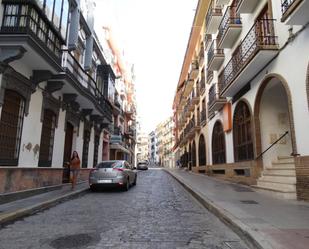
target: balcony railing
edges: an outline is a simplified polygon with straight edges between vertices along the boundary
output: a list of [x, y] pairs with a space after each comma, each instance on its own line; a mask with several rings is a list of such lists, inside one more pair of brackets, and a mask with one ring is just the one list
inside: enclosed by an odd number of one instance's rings
[[215, 15], [222, 15], [222, 10], [221, 6], [216, 6], [215, 0], [212, 0], [209, 6], [209, 7], [206, 18], [206, 26], [207, 28], [209, 24], [212, 16]]
[[200, 114], [200, 121], [201, 125], [205, 125], [206, 123], [206, 108], [202, 109], [202, 110]]
[[199, 89], [200, 95], [204, 95], [203, 94], [205, 91], [205, 73], [203, 74], [202, 75], [201, 79], [199, 83], [199, 87], [200, 91]]
[[298, 0], [282, 0], [281, 2], [281, 6], [282, 14], [284, 15], [295, 2], [300, 1]]
[[274, 34], [273, 24], [274, 20], [272, 19], [262, 19], [258, 21], [257, 20], [241, 43], [236, 53], [234, 53], [231, 59], [227, 64], [219, 77], [219, 82], [222, 86], [221, 90], [222, 90], [231, 84], [233, 81], [240, 73], [248, 62], [256, 55], [259, 50], [273, 48], [277, 45], [277, 38]]
[[240, 16], [236, 13], [236, 7], [232, 6], [231, 6], [227, 8], [222, 20], [219, 26], [219, 31], [217, 37], [218, 43], [220, 43], [223, 37], [229, 29], [230, 25], [241, 24], [241, 20]]
[[216, 84], [214, 84], [210, 87], [208, 95], [208, 105], [209, 107], [213, 105], [215, 101], [219, 98], [219, 89], [217, 89]]
[[63, 55], [63, 66], [65, 69], [71, 76], [75, 81], [85, 89], [86, 89], [95, 97], [100, 98], [102, 97], [102, 93], [97, 87], [95, 80], [88, 74], [87, 74], [83, 68], [75, 58], [69, 52], [65, 52]]
[[224, 50], [222, 49], [218, 49], [217, 46], [217, 40], [213, 40], [213, 41], [209, 49], [207, 57], [208, 57], [208, 68], [209, 66], [216, 55], [224, 55]]
[[215, 73], [211, 70], [208, 70], [207, 73], [207, 84], [210, 84], [213, 78], [214, 74]]
[[212, 35], [210, 34], [206, 34], [204, 39], [205, 41], [205, 50], [207, 50], [209, 44], [211, 44], [212, 40]]
[[60, 64], [61, 60], [61, 43], [60, 36], [54, 29], [50, 23], [40, 13], [34, 6], [26, 3], [23, 4], [13, 4], [14, 9], [6, 11], [6, 7], [7, 8], [11, 7], [7, 4], [3, 5], [5, 6], [3, 16], [3, 20], [1, 28], [1, 33], [8, 34], [26, 34], [31, 36], [42, 47], [47, 49], [52, 53], [50, 53]]

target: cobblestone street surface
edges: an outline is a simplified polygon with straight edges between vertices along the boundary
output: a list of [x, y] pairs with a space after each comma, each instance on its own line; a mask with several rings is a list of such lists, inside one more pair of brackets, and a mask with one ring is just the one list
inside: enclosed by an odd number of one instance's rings
[[50, 209], [11, 224], [0, 230], [0, 249], [33, 249], [40, 248], [53, 249], [76, 248], [98, 249], [103, 248], [130, 248], [135, 249], [160, 248], [195, 248], [226, 249], [240, 249], [247, 248], [237, 235], [193, 199], [172, 177], [162, 170], [156, 169], [151, 169], [147, 171], [139, 172], [137, 186], [131, 188], [128, 192], [116, 191], [90, 192], [80, 198], [68, 201]]

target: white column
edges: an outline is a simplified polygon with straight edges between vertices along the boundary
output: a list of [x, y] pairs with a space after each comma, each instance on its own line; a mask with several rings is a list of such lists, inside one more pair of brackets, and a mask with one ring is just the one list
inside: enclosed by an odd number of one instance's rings
[[88, 168], [92, 168], [93, 166], [94, 150], [94, 140], [95, 132], [94, 134], [94, 129], [92, 126], [91, 131], [89, 144], [88, 157]]
[[40, 147], [40, 142], [42, 126], [41, 118], [42, 104], [42, 91], [38, 89], [34, 94], [32, 94], [29, 106], [29, 113], [27, 117], [24, 117], [21, 139], [19, 158], [18, 166], [29, 167], [37, 167], [38, 163]]

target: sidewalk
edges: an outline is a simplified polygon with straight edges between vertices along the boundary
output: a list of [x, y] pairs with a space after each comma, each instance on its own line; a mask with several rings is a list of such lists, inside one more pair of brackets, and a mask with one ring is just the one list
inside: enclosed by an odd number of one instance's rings
[[257, 192], [252, 188], [242, 185], [231, 183], [211, 177], [205, 175], [197, 174], [177, 169], [165, 169], [177, 180], [201, 203], [226, 223], [246, 241], [255, 248], [274, 249], [305, 249], [309, 248], [309, 203], [298, 201], [289, 201], [277, 199], [262, 193]]
[[15, 220], [34, 213], [38, 212], [42, 210], [50, 207], [58, 203], [63, 201], [74, 197], [88, 190], [88, 182], [83, 182], [78, 184], [77, 184], [76, 188], [73, 192], [70, 185], [66, 185], [59, 189], [36, 195], [26, 198], [6, 203], [0, 205], [0, 227], [6, 224]]

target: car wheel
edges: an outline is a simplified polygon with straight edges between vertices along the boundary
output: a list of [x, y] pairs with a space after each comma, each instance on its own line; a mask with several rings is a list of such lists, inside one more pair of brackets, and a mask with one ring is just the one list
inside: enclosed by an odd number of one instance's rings
[[135, 178], [133, 184], [135, 186], [137, 182], [137, 174], [135, 174]]
[[124, 190], [127, 191], [128, 191], [130, 187], [130, 183], [129, 178], [128, 178], [124, 187]]
[[94, 192], [96, 191], [96, 187], [92, 185], [91, 187], [90, 185], [90, 189], [93, 193]]

